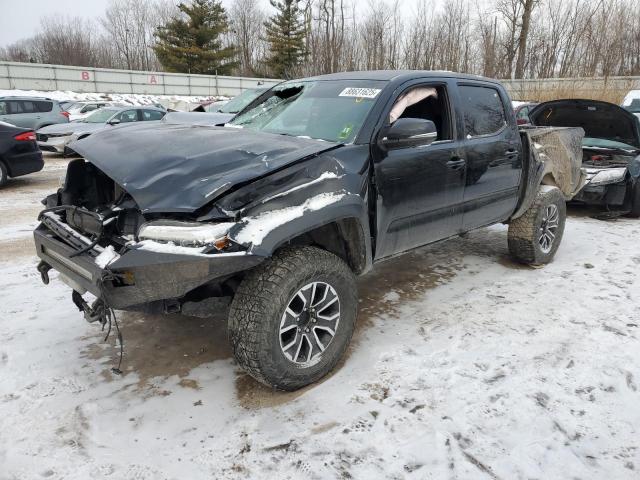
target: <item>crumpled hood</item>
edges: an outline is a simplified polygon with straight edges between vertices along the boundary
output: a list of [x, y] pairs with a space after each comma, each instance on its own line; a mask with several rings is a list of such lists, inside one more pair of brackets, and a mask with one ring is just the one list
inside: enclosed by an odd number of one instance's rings
[[108, 125], [105, 123], [95, 123], [73, 122], [66, 123], [56, 124], [44, 127], [38, 130], [37, 133], [44, 134], [52, 134], [73, 133], [77, 134], [87, 132], [91, 132], [103, 129]]
[[125, 129], [119, 128], [108, 129], [74, 143], [74, 150], [105, 173], [131, 195], [144, 213], [192, 212], [212, 201], [234, 186], [262, 176], [301, 159], [335, 148], [337, 144], [322, 141], [264, 133], [234, 128], [163, 124], [155, 121], [153, 125], [136, 124]]
[[533, 125], [540, 126], [567, 127], [582, 127], [585, 132], [585, 137], [592, 138], [599, 138], [623, 143], [640, 148], [640, 124], [637, 117], [620, 106], [606, 102], [592, 100], [570, 99], [543, 102], [530, 111], [529, 117]]

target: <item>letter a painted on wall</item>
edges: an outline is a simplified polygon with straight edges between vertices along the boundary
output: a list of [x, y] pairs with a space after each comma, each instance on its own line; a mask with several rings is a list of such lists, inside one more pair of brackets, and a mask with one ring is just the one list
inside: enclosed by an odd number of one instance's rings
[[151, 75], [149, 79], [149, 83], [152, 84], [157, 84], [157, 80], [155, 75]]

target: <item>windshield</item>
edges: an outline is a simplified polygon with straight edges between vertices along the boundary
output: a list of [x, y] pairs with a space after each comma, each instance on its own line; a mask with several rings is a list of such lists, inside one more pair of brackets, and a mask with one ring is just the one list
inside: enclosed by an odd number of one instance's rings
[[81, 121], [83, 122], [88, 123], [104, 123], [108, 121], [117, 111], [112, 109], [99, 109], [94, 112]]
[[79, 110], [86, 104], [82, 103], [75, 102], [68, 106], [66, 108], [67, 111], [72, 111]]
[[266, 89], [254, 89], [248, 90], [233, 98], [228, 102], [220, 107], [218, 111], [222, 113], [231, 113], [235, 114], [239, 112], [260, 95], [266, 91]]
[[348, 143], [354, 140], [364, 121], [386, 83], [382, 81], [360, 80], [339, 81], [328, 81], [286, 82], [273, 88], [268, 98], [255, 107], [232, 120], [229, 125], [271, 133], [304, 137], [342, 143]]
[[583, 147], [592, 148], [614, 149], [634, 151], [639, 150], [635, 147], [624, 143], [606, 139], [585, 137], [582, 143]]

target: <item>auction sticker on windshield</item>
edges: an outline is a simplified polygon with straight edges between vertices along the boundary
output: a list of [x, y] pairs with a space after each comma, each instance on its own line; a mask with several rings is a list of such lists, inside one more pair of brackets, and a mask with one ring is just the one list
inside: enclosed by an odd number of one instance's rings
[[381, 89], [369, 88], [365, 88], [352, 87], [348, 88], [345, 88], [338, 96], [345, 97], [370, 98], [374, 98], [380, 93]]

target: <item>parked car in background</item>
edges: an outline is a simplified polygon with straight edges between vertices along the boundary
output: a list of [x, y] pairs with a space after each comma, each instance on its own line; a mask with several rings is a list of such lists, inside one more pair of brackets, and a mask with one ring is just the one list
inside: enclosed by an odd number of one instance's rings
[[237, 114], [263, 93], [267, 91], [270, 87], [262, 87], [258, 88], [245, 90], [245, 91], [229, 100], [219, 101], [208, 101], [202, 102], [191, 112], [207, 112], [214, 113]]
[[107, 107], [94, 111], [84, 119], [63, 125], [53, 125], [40, 129], [36, 132], [38, 144], [43, 151], [47, 151], [64, 154], [71, 154], [75, 152], [68, 145], [74, 141], [88, 137], [95, 132], [112, 126], [136, 122], [161, 120], [167, 112], [156, 107]]
[[575, 99], [565, 99], [542, 103], [529, 112], [533, 125], [561, 127], [566, 126], [582, 127], [585, 131], [585, 136], [582, 142], [583, 156], [583, 164], [587, 173], [587, 183], [574, 199], [579, 202], [605, 206], [609, 209], [635, 217], [640, 217], [640, 120], [631, 112], [614, 104], [600, 101]]
[[537, 103], [531, 102], [512, 102], [514, 109], [514, 113], [516, 117], [516, 121], [518, 125], [527, 125], [531, 123], [529, 116], [530, 111], [537, 105]]
[[261, 87], [263, 88], [248, 89], [243, 92], [222, 105], [218, 105], [212, 104], [206, 107], [205, 111], [214, 113], [232, 114], [234, 115], [240, 112], [252, 102], [269, 89], [268, 87]]
[[623, 107], [625, 108], [625, 109], [640, 118], [640, 98], [634, 98], [629, 105]]
[[86, 117], [96, 110], [103, 107], [112, 106], [126, 106], [119, 103], [108, 101], [80, 101], [73, 104], [67, 107], [67, 111], [69, 114], [69, 121], [75, 121], [80, 120]]
[[622, 103], [622, 107], [639, 117], [640, 117], [640, 90], [631, 90], [625, 97]]
[[37, 145], [34, 131], [29, 129], [17, 127], [4, 122], [0, 122], [0, 186], [6, 184], [9, 178], [21, 176], [36, 172], [42, 170], [44, 164], [41, 152]]
[[[354, 329], [358, 307], [356, 275], [366, 273], [377, 262], [421, 246], [496, 223], [509, 223], [505, 240], [514, 259], [521, 263], [539, 265], [551, 262], [562, 240], [566, 211], [565, 203], [582, 185], [580, 138], [583, 133], [580, 128], [518, 130], [507, 92], [498, 81], [448, 72], [375, 71], [338, 73], [282, 83], [267, 92], [224, 127], [159, 124], [107, 130], [74, 145], [83, 158], [69, 162], [64, 187], [48, 197], [34, 236], [43, 283], [49, 283], [48, 271], [53, 268], [72, 289], [72, 300], [88, 321], [105, 323], [112, 309], [155, 309], [173, 313], [199, 310], [208, 315], [230, 301], [228, 335], [238, 363], [260, 383], [291, 391], [318, 380], [336, 366], [347, 348]], [[91, 306], [81, 297], [87, 290], [97, 298]]]
[[190, 110], [190, 112], [206, 112], [210, 110], [208, 109], [216, 110], [229, 101], [227, 100], [207, 100], [200, 102], [197, 106]]
[[69, 114], [62, 109], [57, 101], [43, 97], [31, 97], [8, 96], [4, 97], [0, 97], [0, 121], [20, 127], [36, 130], [45, 126], [69, 122]]
[[61, 108], [65, 111], [72, 105], [78, 102], [75, 101], [73, 100], [63, 100], [58, 102]]

